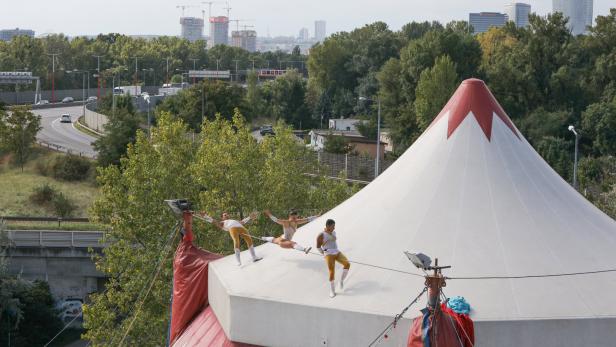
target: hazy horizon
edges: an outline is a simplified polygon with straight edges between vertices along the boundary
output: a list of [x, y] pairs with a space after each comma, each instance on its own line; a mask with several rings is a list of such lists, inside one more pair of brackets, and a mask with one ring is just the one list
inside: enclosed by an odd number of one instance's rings
[[[297, 2], [276, 0], [230, 0], [230, 18], [249, 20], [239, 25], [253, 25], [259, 37], [292, 36], [297, 37], [301, 28], [308, 28], [310, 36], [314, 36], [314, 21], [321, 19], [327, 21], [327, 34], [342, 31], [348, 31], [376, 21], [384, 21], [393, 30], [398, 30], [402, 25], [414, 21], [438, 21], [444, 23], [454, 20], [468, 20], [468, 12], [503, 12], [505, 6], [509, 1], [480, 0], [472, 1], [446, 0], [429, 2], [413, 0], [404, 1], [394, 0], [369, 1], [365, 0], [341, 0], [335, 1], [314, 0], [309, 3], [302, 2], [299, 7]], [[41, 1], [29, 0], [6, 4], [0, 14], [1, 29], [21, 28], [34, 30], [37, 36], [50, 33], [62, 33], [68, 36], [97, 35], [101, 33], [119, 33], [129, 35], [179, 35], [180, 29], [179, 18], [182, 12], [176, 5], [192, 5], [197, 7], [185, 8], [186, 16], [202, 17], [202, 11], [208, 7], [199, 1], [183, 1], [173, 2], [158, 0], [125, 2], [118, 0], [97, 1], [87, 0], [55, 0], [53, 7], [36, 5]], [[531, 4], [533, 12], [544, 15], [551, 11], [552, 0], [525, 1]], [[614, 0], [595, 0], [593, 16], [609, 14], [610, 5], [616, 7]], [[212, 6], [212, 15], [226, 15], [225, 4], [221, 1]], [[229, 30], [235, 30], [236, 24], [231, 22]], [[208, 26], [206, 22], [204, 34], [208, 35]], [[110, 22], [105, 22], [104, 18], [110, 18]]]

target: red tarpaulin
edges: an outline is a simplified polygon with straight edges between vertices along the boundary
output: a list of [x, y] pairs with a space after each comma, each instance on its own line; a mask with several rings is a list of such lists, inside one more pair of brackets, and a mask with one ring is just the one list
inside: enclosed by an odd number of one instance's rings
[[252, 345], [234, 343], [227, 338], [214, 313], [208, 305], [208, 262], [221, 258], [221, 255], [208, 252], [193, 245], [192, 241], [194, 237], [192, 231], [192, 214], [184, 212], [184, 236], [176, 251], [174, 261], [174, 280], [170, 334], [170, 344], [174, 346], [201, 346], [248, 347]]
[[460, 346], [460, 340], [456, 334], [455, 321], [454, 319], [441, 311], [435, 317], [433, 310], [426, 308], [422, 310], [423, 315], [415, 318], [413, 321], [407, 342], [407, 347], [428, 347], [437, 346], [456, 347]]

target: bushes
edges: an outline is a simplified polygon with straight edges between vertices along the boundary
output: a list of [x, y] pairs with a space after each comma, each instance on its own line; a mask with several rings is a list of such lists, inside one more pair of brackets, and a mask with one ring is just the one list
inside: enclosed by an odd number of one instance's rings
[[91, 170], [91, 164], [89, 160], [75, 155], [67, 154], [69, 155], [59, 155], [50, 160], [43, 160], [37, 161], [35, 165], [37, 172], [44, 176], [51, 176], [56, 179], [68, 181], [80, 181], [87, 178]]
[[71, 217], [73, 213], [76, 208], [75, 204], [71, 202], [69, 198], [64, 195], [63, 193], [59, 192], [54, 196], [53, 203], [53, 207], [54, 211], [58, 217], [66, 218], [67, 217]]
[[46, 183], [34, 188], [32, 193], [29, 197], [30, 201], [38, 205], [45, 207], [59, 217], [71, 217], [77, 207], [65, 194], [59, 191], [54, 187]]
[[87, 159], [77, 156], [68, 154], [70, 155], [56, 157], [56, 158], [51, 167], [54, 178], [69, 181], [77, 181], [84, 180], [87, 176], [90, 170], [91, 164]]
[[51, 203], [54, 198], [54, 196], [58, 193], [56, 189], [52, 186], [46, 183], [45, 184], [38, 186], [34, 188], [32, 193], [29, 197], [30, 201], [38, 205], [43, 205]]

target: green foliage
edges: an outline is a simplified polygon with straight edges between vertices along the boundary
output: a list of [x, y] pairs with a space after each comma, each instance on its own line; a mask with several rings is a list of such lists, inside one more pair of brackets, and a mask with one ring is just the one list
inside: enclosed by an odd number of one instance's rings
[[127, 146], [135, 141], [137, 128], [139, 130], [140, 118], [134, 111], [130, 96], [116, 96], [116, 106], [113, 113], [109, 95], [103, 103], [101, 111], [107, 115], [108, 121], [104, 127], [104, 135], [96, 140], [93, 144], [94, 149], [98, 152], [98, 164], [101, 166], [107, 166], [111, 164], [118, 164], [122, 156], [126, 154]]
[[353, 150], [353, 146], [349, 142], [344, 136], [335, 135], [331, 133], [327, 135], [324, 146], [324, 150], [329, 153], [340, 154], [348, 154]]
[[283, 75], [270, 82], [265, 83], [262, 90], [266, 107], [265, 115], [269, 117], [273, 117], [277, 120], [281, 120], [297, 129], [310, 127], [313, 123], [309, 109], [305, 102], [307, 90], [307, 83], [299, 73], [295, 70], [290, 70]]
[[[169, 254], [179, 240], [173, 239], [172, 245], [166, 246], [175, 219], [162, 200], [183, 197], [194, 201], [197, 209], [205, 210], [214, 216], [225, 210], [239, 218], [254, 210], [299, 208], [304, 209], [329, 209], [348, 197], [354, 191], [344, 183], [313, 179], [302, 174], [310, 163], [305, 157], [305, 147], [297, 143], [291, 129], [281, 124], [275, 127], [276, 137], [268, 137], [259, 143], [254, 139], [242, 116], [236, 111], [230, 121], [222, 116], [205, 120], [201, 134], [194, 143], [186, 134], [188, 127], [181, 120], [163, 112], [150, 140], [140, 131], [134, 144], [129, 145], [127, 156], [120, 161], [120, 166], [111, 166], [100, 169], [98, 178], [102, 188], [101, 198], [95, 202], [91, 212], [95, 220], [111, 226], [105, 240], [110, 243], [97, 260], [97, 268], [109, 276], [106, 293], [93, 296], [93, 302], [84, 308], [86, 331], [85, 337], [95, 346], [118, 344], [136, 313], [135, 306], [144, 299], [138, 295], [148, 285], [159, 259], [165, 259], [160, 274], [125, 340], [127, 344], [149, 346], [165, 344], [168, 321], [168, 298], [171, 282], [172, 265]], [[197, 222], [194, 227], [197, 243], [211, 251], [227, 253], [232, 249], [229, 235], [213, 227]], [[259, 235], [269, 231], [272, 226], [257, 223], [250, 226], [251, 234]]]
[[587, 157], [580, 160], [578, 174], [579, 189], [587, 198], [601, 209], [612, 218], [616, 218], [616, 157], [612, 156], [605, 156], [595, 158], [591, 157]]
[[458, 81], [456, 70], [456, 66], [448, 56], [443, 56], [436, 59], [434, 66], [423, 71], [420, 76], [416, 90], [416, 99], [414, 104], [419, 131], [423, 132], [437, 115], [447, 102], [457, 87]]
[[45, 183], [34, 188], [29, 198], [30, 201], [38, 205], [43, 205], [50, 204], [53, 200], [55, 196], [58, 192], [57, 189], [47, 183]]
[[91, 164], [88, 159], [78, 156], [69, 154], [64, 156], [57, 156], [54, 161], [51, 169], [53, 173], [53, 177], [60, 180], [71, 181], [80, 181], [87, 178], [91, 168]]
[[41, 121], [40, 117], [33, 114], [30, 110], [29, 106], [15, 106], [9, 112], [0, 107], [0, 147], [13, 153], [17, 162], [23, 170], [23, 165], [27, 160], [32, 151], [32, 147], [36, 140], [36, 135], [41, 128]]
[[566, 129], [572, 119], [571, 111], [561, 110], [550, 112], [541, 107], [539, 107], [533, 111], [526, 117], [521, 120], [520, 127], [525, 136], [532, 144], [537, 144], [544, 136], [561, 137], [565, 137], [573, 135]]
[[592, 142], [592, 147], [593, 153], [600, 155], [612, 155], [616, 154], [616, 98], [611, 102], [601, 102], [590, 105], [582, 114], [582, 137], [588, 137]]
[[65, 194], [61, 192], [57, 192], [54, 196], [52, 202], [54, 211], [57, 217], [68, 218], [66, 217], [71, 217], [76, 209], [75, 205]]
[[8, 346], [8, 336], [7, 325], [10, 329], [11, 346], [40, 346], [48, 342], [63, 326], [54, 307], [53, 299], [47, 282], [39, 281], [29, 282], [19, 277], [10, 276], [0, 268], [0, 320], [2, 324], [2, 334], [0, 334], [0, 345]]
[[561, 175], [565, 180], [569, 180], [572, 175], [573, 162], [571, 142], [564, 140], [564, 139], [551, 136], [546, 136], [537, 142], [536, 150], [546, 161], [549, 165]]
[[245, 102], [245, 91], [241, 86], [221, 81], [204, 81], [182, 91], [176, 95], [165, 98], [163, 102], [159, 104], [156, 110], [157, 114], [165, 113], [169, 113], [183, 120], [193, 131], [199, 131], [202, 118], [202, 113], [204, 118], [213, 119], [217, 113], [230, 117], [233, 113], [235, 108], [239, 108], [241, 112], [247, 109]]

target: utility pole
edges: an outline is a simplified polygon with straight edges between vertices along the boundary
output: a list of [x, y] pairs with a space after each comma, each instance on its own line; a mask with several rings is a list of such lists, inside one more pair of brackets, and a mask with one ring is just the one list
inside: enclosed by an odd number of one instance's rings
[[166, 60], [166, 84], [169, 84], [169, 59], [171, 58], [167, 57]]
[[52, 98], [51, 102], [54, 103], [55, 101], [55, 57], [61, 55], [58, 53], [46, 53], [46, 55], [51, 56], [52, 56]]
[[[198, 59], [192, 58], [188, 60], [192, 60], [193, 62], [193, 70], [196, 70], [196, 61], [200, 60]], [[193, 77], [193, 86], [195, 83], [196, 79], [197, 78]]]
[[134, 89], [135, 93], [134, 96], [137, 96], [138, 92], [137, 94], [138, 75], [138, 61], [139, 57], [133, 57], [129, 59], [135, 59], [135, 66], [134, 83]]
[[100, 76], [101, 72], [100, 71], [100, 58], [104, 56], [102, 55], [93, 55], [94, 58], [97, 58], [97, 75], [98, 73], [97, 82], [98, 86], [96, 87], [98, 88], [97, 93], [97, 100], [100, 100], [101, 81]]
[[238, 64], [239, 60], [237, 59], [232, 60], [235, 62], [235, 79], [237, 83], [239, 79], [238, 70]]

